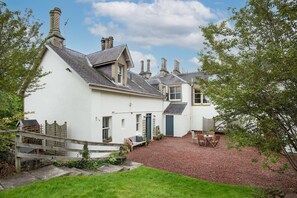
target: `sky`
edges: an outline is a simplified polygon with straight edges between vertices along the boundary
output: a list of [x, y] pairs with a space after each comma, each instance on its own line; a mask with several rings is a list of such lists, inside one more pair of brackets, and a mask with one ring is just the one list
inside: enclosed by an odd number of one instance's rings
[[229, 18], [231, 15], [230, 7], [239, 9], [245, 5], [246, 0], [137, 0], [130, 1], [102, 0], [4, 0], [9, 10], [18, 10], [22, 12], [27, 8], [31, 9], [35, 18], [43, 24], [40, 30], [43, 34], [44, 38], [48, 35], [49, 29], [49, 11], [55, 7], [61, 8], [62, 13], [60, 21], [61, 33], [65, 40], [66, 47], [85, 54], [96, 52], [101, 50], [101, 37], [114, 36], [114, 46], [123, 44], [127, 44], [133, 60], [134, 65], [133, 72], [140, 73], [140, 60], [145, 60], [145, 68], [147, 59], [151, 59], [151, 71], [153, 75], [159, 73], [162, 56], [167, 60], [167, 68], [170, 73], [173, 69], [175, 59], [179, 61], [182, 72], [195, 72], [200, 65], [197, 59], [197, 53], [203, 49], [203, 43], [204, 39], [198, 26], [205, 26], [210, 23], [218, 23]]

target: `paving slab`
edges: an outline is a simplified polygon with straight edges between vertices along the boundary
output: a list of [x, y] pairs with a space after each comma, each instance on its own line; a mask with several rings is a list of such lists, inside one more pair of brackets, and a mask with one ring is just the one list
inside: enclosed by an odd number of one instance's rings
[[91, 175], [92, 173], [91, 171], [81, 170], [83, 169], [79, 169], [72, 167], [74, 168], [63, 167], [59, 167], [65, 171], [67, 171], [71, 174], [68, 175], [72, 176], [76, 176], [87, 175]]
[[39, 180], [38, 178], [33, 175], [32, 175], [28, 172], [23, 172], [21, 173], [20, 173], [11, 177], [3, 179], [0, 180], [0, 183], [4, 189], [8, 189], [17, 187], [29, 184]]
[[66, 170], [64, 170], [55, 166], [51, 165], [36, 170], [30, 171], [31, 174], [37, 178], [41, 179], [42, 180], [46, 180], [57, 177], [66, 176], [70, 174], [70, 172]]
[[125, 161], [127, 162], [123, 163], [122, 167], [126, 170], [132, 170], [139, 167], [143, 165], [143, 164], [137, 162], [129, 161]]
[[100, 167], [98, 171], [97, 172], [97, 173], [101, 173], [104, 174], [116, 172], [123, 171], [124, 169], [123, 167], [114, 165], [105, 165], [101, 167]]

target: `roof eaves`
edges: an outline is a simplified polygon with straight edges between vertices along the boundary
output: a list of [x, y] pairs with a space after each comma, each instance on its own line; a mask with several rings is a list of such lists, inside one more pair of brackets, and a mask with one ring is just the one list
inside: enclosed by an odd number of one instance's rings
[[103, 62], [98, 64], [98, 63], [93, 65], [93, 67], [98, 67], [103, 65], [110, 64], [114, 63], [116, 60], [110, 60], [112, 61]]
[[141, 92], [133, 91], [125, 89], [122, 89], [117, 87], [113, 87], [102, 85], [95, 84], [93, 83], [89, 83], [90, 88], [93, 89], [97, 89], [106, 91], [115, 92], [121, 93], [129, 95], [129, 94], [141, 96], [145, 96], [155, 98], [163, 99], [164, 97], [164, 96], [152, 94], [145, 93]]

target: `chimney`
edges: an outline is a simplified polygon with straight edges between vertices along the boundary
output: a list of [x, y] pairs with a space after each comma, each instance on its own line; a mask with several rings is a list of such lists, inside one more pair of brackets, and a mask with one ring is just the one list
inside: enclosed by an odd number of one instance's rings
[[109, 48], [113, 48], [113, 42], [114, 38], [111, 36], [109, 36]]
[[160, 76], [163, 77], [170, 72], [167, 71], [167, 60], [165, 58], [161, 58], [161, 63]]
[[63, 48], [63, 44], [64, 40], [65, 40], [61, 34], [60, 29], [60, 17], [62, 12], [61, 11], [59, 8], [55, 7], [54, 9], [50, 11], [50, 29], [49, 34], [47, 38], [47, 42], [52, 44], [57, 47], [62, 48]]
[[145, 77], [144, 66], [144, 61], [142, 60], [140, 61], [141, 65], [141, 72], [139, 74], [140, 76]]
[[150, 59], [147, 59], [147, 71], [145, 73], [145, 78], [149, 79], [150, 78], [152, 73], [150, 71]]
[[111, 36], [110, 36], [107, 38], [102, 37], [101, 40], [101, 47], [102, 51], [106, 49], [113, 48], [113, 42], [114, 38]]
[[178, 60], [174, 60], [174, 67], [173, 74], [177, 75], [181, 73], [180, 70], [180, 62]]
[[101, 50], [103, 51], [105, 48], [105, 38], [103, 36], [101, 39]]

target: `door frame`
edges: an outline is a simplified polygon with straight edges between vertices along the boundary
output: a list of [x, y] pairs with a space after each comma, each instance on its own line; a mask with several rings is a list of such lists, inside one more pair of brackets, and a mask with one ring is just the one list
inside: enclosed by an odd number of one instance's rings
[[[174, 115], [166, 115], [165, 118], [165, 122], [166, 132], [166, 136], [172, 136], [173, 138], [174, 134]], [[172, 127], [171, 125], [172, 129], [172, 134], [169, 134], [167, 129], [169, 129], [169, 127], [167, 127], [167, 123], [170, 124], [167, 122], [167, 118], [172, 118]]]
[[152, 115], [151, 113], [147, 113], [146, 116], [146, 136], [147, 140], [151, 140], [152, 138]]

